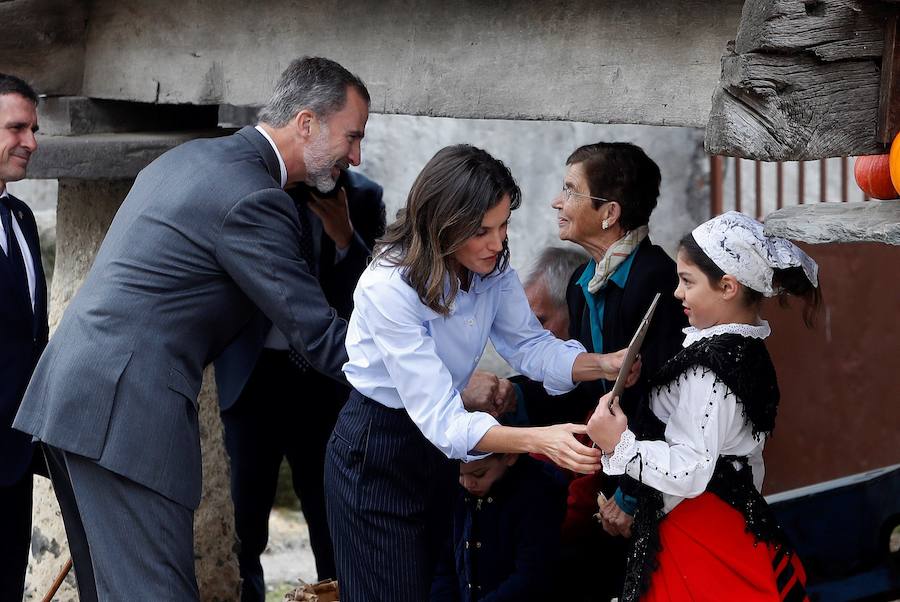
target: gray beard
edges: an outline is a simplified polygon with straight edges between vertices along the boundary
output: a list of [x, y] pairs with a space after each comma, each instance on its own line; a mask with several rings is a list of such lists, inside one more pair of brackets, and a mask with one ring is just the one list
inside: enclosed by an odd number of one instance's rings
[[305, 181], [306, 184], [315, 188], [320, 192], [325, 193], [329, 192], [334, 189], [336, 183], [336, 179], [331, 177], [329, 168], [329, 173], [315, 174], [309, 174]]
[[336, 184], [336, 179], [331, 176], [331, 171], [335, 163], [329, 161], [327, 148], [328, 140], [328, 129], [323, 126], [317, 139], [304, 150], [304, 162], [307, 168], [307, 175], [304, 181], [308, 185], [313, 187], [323, 193], [332, 191]]

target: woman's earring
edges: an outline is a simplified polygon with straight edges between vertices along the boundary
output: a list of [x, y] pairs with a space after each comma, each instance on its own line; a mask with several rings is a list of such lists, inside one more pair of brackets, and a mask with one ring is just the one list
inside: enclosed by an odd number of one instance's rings
[[608, 219], [604, 219], [601, 225], [603, 230], [605, 230], [609, 228], [609, 221]]

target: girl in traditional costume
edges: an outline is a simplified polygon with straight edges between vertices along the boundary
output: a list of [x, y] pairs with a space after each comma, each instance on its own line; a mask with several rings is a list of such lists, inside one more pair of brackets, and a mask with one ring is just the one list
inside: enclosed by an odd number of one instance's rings
[[674, 295], [681, 301], [690, 323], [682, 349], [651, 379], [649, 400], [630, 423], [616, 401], [605, 395], [588, 424], [588, 433], [604, 453], [601, 464], [607, 474], [627, 474], [626, 486], [638, 499], [623, 600], [766, 600], [806, 600], [804, 571], [760, 492], [764, 473], [762, 449], [774, 426], [779, 397], [775, 371], [763, 341], [770, 333], [769, 324], [758, 316], [763, 297], [795, 295], [805, 300], [804, 319], [809, 327], [821, 302], [815, 262], [789, 241], [764, 235], [762, 224], [742, 214], [730, 212], [702, 224], [682, 241], [677, 258], [679, 284]]

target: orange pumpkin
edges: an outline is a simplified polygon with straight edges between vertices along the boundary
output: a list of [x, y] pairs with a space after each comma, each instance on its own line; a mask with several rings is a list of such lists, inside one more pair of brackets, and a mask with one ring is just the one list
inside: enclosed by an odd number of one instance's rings
[[897, 193], [900, 193], [900, 131], [894, 138], [890, 151], [889, 160], [890, 177], [893, 185]]
[[891, 180], [891, 172], [889, 155], [870, 155], [857, 157], [854, 167], [854, 173], [857, 184], [868, 196], [874, 199], [894, 199], [900, 197], [897, 190]]

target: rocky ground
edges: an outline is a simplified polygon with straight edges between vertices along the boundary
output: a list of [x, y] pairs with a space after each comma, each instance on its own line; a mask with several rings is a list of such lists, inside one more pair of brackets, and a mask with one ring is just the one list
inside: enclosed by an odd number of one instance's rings
[[308, 530], [303, 515], [299, 511], [276, 507], [271, 514], [269, 524], [269, 544], [261, 559], [265, 576], [267, 591], [267, 602], [281, 602], [285, 593], [296, 587], [299, 579], [309, 582], [316, 582], [316, 572], [313, 554], [310, 546]]

